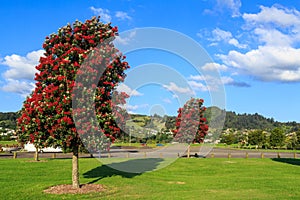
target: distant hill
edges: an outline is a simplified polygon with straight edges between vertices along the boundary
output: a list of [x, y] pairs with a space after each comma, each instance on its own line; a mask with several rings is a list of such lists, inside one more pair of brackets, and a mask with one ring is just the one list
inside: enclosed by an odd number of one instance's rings
[[4, 128], [15, 129], [16, 127], [16, 120], [18, 117], [18, 116], [17, 112], [0, 112], [0, 127]]
[[[224, 124], [224, 129], [231, 128], [238, 130], [251, 129], [255, 129], [270, 130], [276, 127], [286, 127], [291, 131], [295, 131], [300, 130], [300, 123], [294, 122], [280, 122], [276, 121], [272, 118], [267, 118], [257, 113], [253, 114], [238, 114], [232, 111], [226, 111], [226, 116]], [[146, 115], [136, 114], [131, 114], [131, 122], [130, 126], [138, 126], [146, 128], [156, 129], [158, 132], [162, 129], [169, 130], [175, 128], [175, 116], [163, 116], [155, 115], [151, 117]], [[6, 128], [15, 129], [16, 125], [16, 120], [18, 116], [17, 112], [0, 112], [0, 127]], [[222, 110], [217, 107], [208, 107], [204, 114], [208, 121], [212, 123], [219, 123], [223, 118], [224, 113], [225, 115], [225, 110]], [[211, 120], [211, 115], [216, 116]]]
[[[224, 124], [224, 129], [231, 128], [239, 130], [250, 129], [256, 129], [269, 130], [273, 129], [277, 127], [285, 127], [291, 131], [295, 131], [300, 130], [300, 123], [294, 122], [280, 122], [276, 121], [272, 118], [267, 118], [257, 113], [253, 114], [248, 114], [246, 113], [242, 114], [238, 114], [232, 111], [226, 111], [226, 116]], [[216, 107], [208, 107], [206, 113], [207, 120], [210, 121], [210, 113], [213, 112], [217, 112], [221, 113], [222, 112], [224, 113], [225, 111], [220, 109]]]

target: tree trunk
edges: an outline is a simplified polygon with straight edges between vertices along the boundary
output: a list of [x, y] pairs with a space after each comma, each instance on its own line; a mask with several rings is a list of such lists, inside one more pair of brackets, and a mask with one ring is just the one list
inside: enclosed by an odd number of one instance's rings
[[39, 161], [39, 155], [38, 148], [36, 146], [35, 156], [34, 154], [34, 159], [35, 161]]
[[78, 156], [78, 151], [74, 151], [73, 153], [72, 160], [72, 187], [75, 188], [80, 188], [79, 177], [79, 171]]

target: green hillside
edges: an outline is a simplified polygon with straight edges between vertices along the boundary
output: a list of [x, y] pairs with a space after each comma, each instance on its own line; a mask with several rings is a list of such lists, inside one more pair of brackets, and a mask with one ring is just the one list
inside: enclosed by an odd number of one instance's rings
[[11, 129], [15, 129], [16, 127], [16, 120], [18, 117], [18, 116], [17, 112], [0, 112], [0, 127], [5, 128]]
[[[250, 129], [255, 129], [270, 130], [277, 127], [285, 127], [293, 131], [300, 130], [300, 123], [294, 122], [280, 122], [276, 121], [272, 118], [267, 118], [257, 113], [253, 114], [239, 114], [232, 111], [225, 111], [220, 109], [216, 107], [209, 107], [205, 112], [205, 116], [210, 124], [219, 123], [224, 119], [223, 116], [226, 112], [226, 116], [224, 124], [224, 129], [230, 128], [239, 130]], [[161, 131], [162, 129], [169, 130], [175, 128], [175, 116], [160, 116], [158, 115], [150, 116], [139, 114], [131, 114], [131, 120], [127, 122], [127, 126], [133, 128], [137, 130], [146, 128], [151, 129], [158, 131]], [[0, 127], [12, 129], [15, 129], [16, 125], [16, 120], [18, 116], [17, 112], [0, 112]], [[214, 116], [212, 120], [211, 116]]]

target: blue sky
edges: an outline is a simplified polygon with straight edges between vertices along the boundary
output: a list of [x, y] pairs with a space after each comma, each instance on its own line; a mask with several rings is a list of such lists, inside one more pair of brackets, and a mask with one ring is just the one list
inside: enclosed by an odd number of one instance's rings
[[[210, 77], [206, 74], [200, 74], [187, 62], [174, 54], [154, 49], [128, 52], [127, 59], [132, 68], [128, 71], [128, 81], [121, 88], [131, 93], [131, 97], [128, 101], [127, 108], [130, 112], [151, 114], [155, 113], [176, 115], [177, 108], [183, 104], [178, 96], [182, 95], [187, 99], [192, 96], [204, 98], [206, 106], [214, 105], [212, 98], [213, 89], [206, 83], [216, 79], [223, 84], [225, 91], [225, 109], [239, 113], [258, 113], [279, 121], [295, 121], [300, 122], [300, 92], [300, 1], [270, 0], [266, 1], [250, 0], [189, 0], [157, 1], [111, 0], [94, 0], [36, 1], [20, 0], [18, 1], [1, 1], [0, 12], [0, 22], [1, 26], [0, 39], [0, 111], [4, 112], [20, 110], [25, 97], [33, 89], [34, 68], [43, 52], [41, 47], [45, 37], [70, 22], [71, 23], [77, 19], [83, 21], [95, 15], [100, 15], [103, 22], [111, 21], [113, 25], [119, 27], [119, 32], [146, 27], [157, 27], [175, 31], [189, 37], [203, 47], [212, 60], [198, 67], [205, 72], [214, 70], [220, 73], [220, 77]], [[130, 87], [130, 80], [136, 80], [137, 76], [149, 84]], [[129, 35], [119, 38], [119, 42], [124, 44], [135, 37], [134, 30]], [[159, 78], [158, 74], [163, 77], [168, 76], [164, 81], [150, 81], [149, 77]], [[142, 74], [145, 68], [152, 69], [152, 72]], [[154, 71], [160, 66], [161, 74]], [[164, 73], [163, 69], [170, 70]]]

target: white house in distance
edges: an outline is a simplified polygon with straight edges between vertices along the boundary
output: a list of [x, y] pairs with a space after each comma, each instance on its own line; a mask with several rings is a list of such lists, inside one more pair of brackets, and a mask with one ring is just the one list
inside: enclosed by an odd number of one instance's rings
[[[39, 152], [44, 153], [50, 152], [53, 153], [58, 153], [63, 152], [61, 148], [59, 147], [53, 148], [55, 147], [46, 147], [48, 148], [43, 148], [39, 150]], [[24, 150], [26, 150], [28, 152], [35, 152], [36, 150], [35, 146], [31, 143], [26, 143], [24, 146]]]

